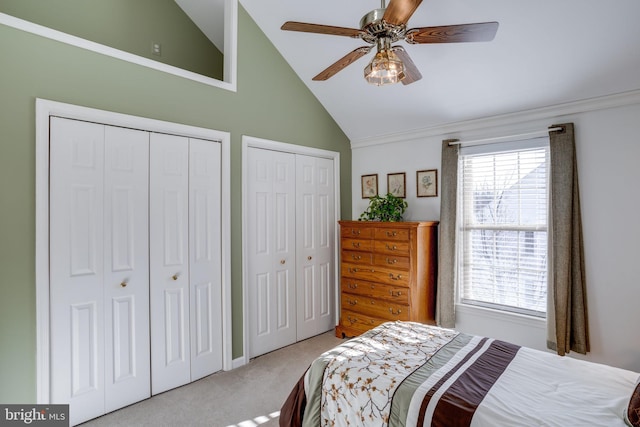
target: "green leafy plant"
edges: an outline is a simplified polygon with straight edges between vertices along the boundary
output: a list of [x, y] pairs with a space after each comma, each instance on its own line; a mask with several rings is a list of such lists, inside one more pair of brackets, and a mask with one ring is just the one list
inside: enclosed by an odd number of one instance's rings
[[387, 195], [383, 197], [377, 195], [370, 198], [368, 208], [359, 216], [359, 221], [376, 221], [395, 222], [402, 221], [404, 213], [409, 204], [404, 199], [397, 197], [390, 193], [387, 193]]

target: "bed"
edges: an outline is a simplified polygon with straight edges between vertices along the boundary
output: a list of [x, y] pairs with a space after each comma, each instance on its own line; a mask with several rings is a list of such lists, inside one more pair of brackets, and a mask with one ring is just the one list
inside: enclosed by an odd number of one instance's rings
[[640, 396], [639, 373], [522, 347], [506, 342], [412, 322], [387, 322], [324, 353], [313, 362], [295, 386], [281, 409], [280, 426], [377, 426], [471, 426], [475, 427], [520, 426], [602, 426], [611, 427], [640, 426]]

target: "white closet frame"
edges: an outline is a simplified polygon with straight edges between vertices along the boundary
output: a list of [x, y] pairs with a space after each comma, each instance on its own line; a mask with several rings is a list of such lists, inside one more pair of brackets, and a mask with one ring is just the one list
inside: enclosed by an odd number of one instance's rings
[[[247, 185], [248, 176], [247, 149], [252, 147], [295, 154], [299, 154], [330, 159], [334, 161], [334, 195], [335, 219], [340, 218], [340, 153], [338, 152], [276, 141], [243, 135], [242, 140], [242, 196], [243, 200], [242, 227], [243, 242], [242, 247], [242, 262], [243, 320], [243, 357], [234, 360], [234, 368], [249, 363], [249, 317], [248, 310], [249, 306], [247, 284], [247, 244], [248, 226], [247, 221], [248, 217], [245, 213], [247, 202], [246, 198], [248, 194]], [[334, 279], [335, 289], [334, 310], [335, 316], [333, 324], [337, 325], [339, 320], [339, 302], [340, 294], [338, 290], [339, 282], [339, 249], [334, 250]], [[339, 242], [339, 228], [336, 224], [334, 242]]]
[[36, 102], [36, 252], [35, 256], [36, 296], [36, 398], [38, 404], [50, 404], [50, 398], [49, 287], [49, 140], [50, 116], [87, 121], [97, 123], [208, 140], [221, 141], [221, 199], [222, 287], [222, 310], [223, 370], [232, 370], [231, 286], [230, 231], [231, 227], [230, 216], [230, 133], [209, 129], [145, 118], [57, 102], [38, 98]]

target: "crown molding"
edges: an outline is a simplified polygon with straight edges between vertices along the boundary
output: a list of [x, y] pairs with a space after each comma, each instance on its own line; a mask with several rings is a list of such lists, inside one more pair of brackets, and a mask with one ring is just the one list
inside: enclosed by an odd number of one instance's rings
[[556, 119], [560, 116], [589, 112], [636, 104], [640, 104], [640, 90], [626, 92], [587, 99], [534, 109], [483, 118], [450, 123], [426, 128], [378, 136], [352, 140], [351, 145], [352, 149], [384, 144], [401, 142], [432, 137], [455, 137], [464, 132], [475, 132], [487, 128], [492, 128], [530, 122], [547, 119]]

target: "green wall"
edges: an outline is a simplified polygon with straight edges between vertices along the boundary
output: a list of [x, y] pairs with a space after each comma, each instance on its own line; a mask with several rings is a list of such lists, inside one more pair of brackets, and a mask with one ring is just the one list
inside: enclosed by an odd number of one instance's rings
[[[218, 79], [222, 79], [224, 62], [222, 54], [181, 9], [174, 0], [0, 0], [0, 12], [121, 50]], [[161, 56], [152, 55], [151, 48], [153, 42], [161, 44]]]
[[237, 92], [227, 91], [105, 56], [0, 25], [0, 187], [0, 403], [35, 403], [35, 353], [36, 349], [35, 274], [35, 99], [40, 98], [150, 118], [227, 131], [231, 133], [231, 214], [233, 358], [242, 356], [241, 211], [241, 137], [245, 135], [341, 152], [341, 217], [351, 219], [351, 150], [347, 137], [270, 43], [241, 6], [239, 16]]

